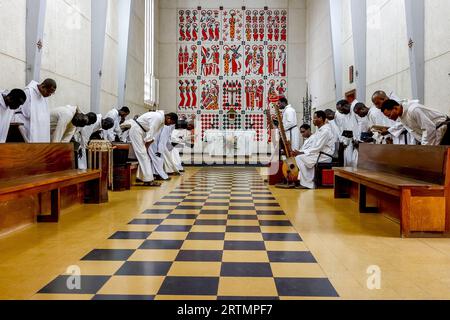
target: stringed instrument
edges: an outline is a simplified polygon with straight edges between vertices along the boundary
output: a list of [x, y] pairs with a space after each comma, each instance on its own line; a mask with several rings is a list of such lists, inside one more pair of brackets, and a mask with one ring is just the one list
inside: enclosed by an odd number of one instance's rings
[[[283, 182], [284, 178], [282, 167], [283, 167], [283, 161], [280, 161], [279, 157], [275, 157], [269, 164], [268, 181], [269, 185], [276, 185]], [[271, 142], [275, 145], [274, 131], [275, 127], [273, 119], [270, 110], [270, 106], [269, 106], [266, 113], [267, 117], [267, 121], [269, 128], [269, 138], [267, 142], [270, 146]]]
[[295, 157], [291, 156], [293, 155], [292, 147], [290, 141], [288, 141], [283, 123], [282, 115], [280, 110], [278, 106], [274, 104], [274, 106], [279, 124], [279, 130], [282, 141], [285, 147], [285, 151], [287, 159], [283, 161], [282, 168], [283, 175], [287, 179], [288, 183], [293, 183], [297, 182], [300, 170], [299, 169]]

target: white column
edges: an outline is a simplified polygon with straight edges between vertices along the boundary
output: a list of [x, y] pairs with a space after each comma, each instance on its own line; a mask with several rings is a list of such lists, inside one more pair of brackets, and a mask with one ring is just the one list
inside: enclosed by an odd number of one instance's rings
[[355, 66], [356, 72], [357, 99], [362, 102], [365, 102], [366, 98], [366, 54], [367, 32], [367, 7], [366, 0], [351, 0], [352, 22], [352, 26], [354, 45]]
[[42, 57], [43, 37], [45, 21], [45, 16], [47, 4], [47, 0], [27, 0], [26, 7], [26, 66], [26, 85], [33, 80], [40, 82], [40, 74]]
[[118, 81], [118, 107], [123, 106], [125, 101], [126, 84], [127, 72], [128, 49], [130, 30], [130, 23], [132, 4], [132, 0], [118, 0], [118, 17], [119, 21], [118, 26]]
[[405, 0], [406, 17], [407, 27], [407, 32], [409, 43], [410, 70], [412, 89], [413, 99], [418, 99], [424, 104], [425, 92], [424, 84], [425, 70], [425, 64], [424, 41], [425, 36], [424, 31], [425, 20], [424, 13], [425, 8], [424, 4], [424, 0]]
[[335, 77], [336, 101], [342, 99], [344, 93], [343, 90], [342, 78], [343, 80], [342, 71], [342, 33], [341, 29], [342, 23], [342, 4], [341, 0], [330, 0], [329, 3], [330, 7], [331, 29], [333, 52], [334, 73]]
[[98, 114], [101, 112], [100, 107], [102, 76], [105, 42], [107, 17], [108, 1], [106, 0], [96, 0], [91, 2], [91, 75], [91, 111]]

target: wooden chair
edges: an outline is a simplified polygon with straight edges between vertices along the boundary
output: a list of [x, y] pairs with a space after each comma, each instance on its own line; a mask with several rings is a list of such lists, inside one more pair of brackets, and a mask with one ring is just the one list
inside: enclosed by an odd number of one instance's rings
[[[315, 184], [317, 188], [334, 188], [334, 180], [331, 182], [326, 182], [324, 178], [324, 173], [327, 172], [330, 174], [334, 175], [333, 168], [338, 167], [344, 167], [344, 152], [345, 148], [342, 143], [337, 142], [336, 145], [335, 152], [332, 156], [321, 151], [315, 167]], [[332, 159], [332, 161], [328, 163], [319, 162], [322, 156], [326, 156]]]

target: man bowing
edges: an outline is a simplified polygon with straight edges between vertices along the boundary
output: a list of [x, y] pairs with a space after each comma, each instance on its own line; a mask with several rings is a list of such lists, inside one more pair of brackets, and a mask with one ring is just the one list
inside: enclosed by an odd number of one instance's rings
[[47, 101], [47, 99], [55, 93], [57, 88], [56, 80], [50, 79], [46, 79], [40, 85], [35, 81], [31, 81], [29, 85], [25, 89], [27, 100], [20, 110], [17, 114], [16, 121], [25, 124], [21, 130], [28, 143], [50, 143], [50, 113]]
[[10, 123], [14, 115], [14, 110], [16, 110], [22, 105], [26, 102], [26, 95], [21, 89], [15, 89], [10, 92], [2, 91], [0, 89], [0, 143], [5, 143], [7, 138], [10, 126]]

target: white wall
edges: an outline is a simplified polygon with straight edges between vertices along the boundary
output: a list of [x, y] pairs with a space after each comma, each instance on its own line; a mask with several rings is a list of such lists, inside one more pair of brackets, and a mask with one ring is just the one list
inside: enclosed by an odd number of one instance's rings
[[307, 0], [307, 75], [310, 92], [312, 96], [313, 107], [319, 109], [325, 109], [335, 103], [335, 87], [333, 63], [333, 57], [331, 31], [331, 25], [329, 9], [329, 0]]
[[450, 27], [450, 1], [446, 0], [425, 0], [425, 93], [425, 98], [426, 104], [444, 111], [450, 114], [450, 37], [449, 33]]
[[0, 32], [0, 68], [2, 76], [0, 76], [0, 89], [7, 89], [19, 87], [23, 87], [25, 80], [26, 61], [25, 40], [26, 1], [27, 0], [2, 0], [0, 3], [0, 19], [2, 27], [2, 32]]
[[125, 103], [130, 109], [134, 110], [136, 114], [141, 114], [148, 110], [143, 107], [144, 103], [144, 85], [145, 63], [145, 0], [134, 0], [134, 6], [132, 10], [132, 15], [130, 25], [130, 34], [128, 56], [127, 73]]
[[410, 98], [412, 94], [409, 64], [409, 54], [406, 21], [405, 6], [404, 1], [394, 0], [385, 1], [375, 0], [367, 0], [368, 16], [367, 39], [367, 98], [370, 99], [373, 93], [377, 90], [383, 90], [388, 93], [394, 91], [398, 97]]
[[[182, 0], [159, 0], [159, 20], [158, 49], [159, 53], [158, 66], [158, 76], [160, 80], [160, 102], [161, 108], [167, 111], [173, 112], [177, 112], [176, 95], [176, 71], [177, 51], [176, 47], [177, 37], [176, 23], [177, 13], [176, 8], [185, 8], [201, 6], [205, 8], [216, 8], [223, 6], [226, 8], [240, 8], [243, 4], [243, 0], [200, 0], [196, 1]], [[289, 8], [288, 61], [288, 99], [301, 115], [302, 111], [301, 99], [305, 96], [306, 84], [306, 0], [273, 0], [269, 1], [261, 0], [247, 0], [244, 5], [250, 8], [263, 8], [267, 5], [273, 8]]]
[[[367, 98], [369, 99], [375, 90], [393, 91], [402, 98], [410, 98], [412, 94], [410, 75], [405, 7], [404, 0], [367, 0], [367, 13], [368, 17], [367, 30]], [[425, 105], [450, 113], [450, 38], [448, 34], [450, 27], [450, 2], [446, 0], [425, 0]], [[335, 100], [334, 74], [332, 54], [329, 6], [329, 0], [307, 0], [307, 41], [308, 53], [307, 74], [313, 96], [314, 106], [318, 109], [323, 109], [334, 106]], [[356, 84], [349, 84], [348, 67], [354, 64], [353, 39], [352, 32], [350, 0], [333, 0], [342, 2], [342, 25], [340, 30], [342, 37], [342, 60], [337, 62], [342, 65], [343, 74], [339, 75], [343, 82], [343, 91], [339, 94], [343, 97], [345, 92], [356, 88]]]
[[[45, 26], [44, 30], [41, 78], [52, 77], [58, 82], [58, 91], [49, 101], [51, 107], [70, 104], [79, 105], [84, 112], [90, 111], [91, 14], [91, 0], [48, 0], [47, 5]], [[10, 89], [16, 87], [23, 88], [25, 84], [25, 28], [26, 0], [1, 0], [0, 5], [0, 20], [7, 30], [3, 29], [0, 35], [0, 68], [2, 75], [10, 75], [0, 77], [0, 88]], [[141, 113], [145, 111], [144, 106], [144, 8], [145, 0], [133, 0], [134, 6], [131, 21], [131, 36], [129, 46], [128, 73], [127, 81], [126, 104], [132, 108], [133, 113]], [[101, 98], [101, 110], [103, 114], [113, 107], [117, 107], [118, 76], [117, 71], [117, 51], [118, 25], [117, 0], [109, 0]]]

